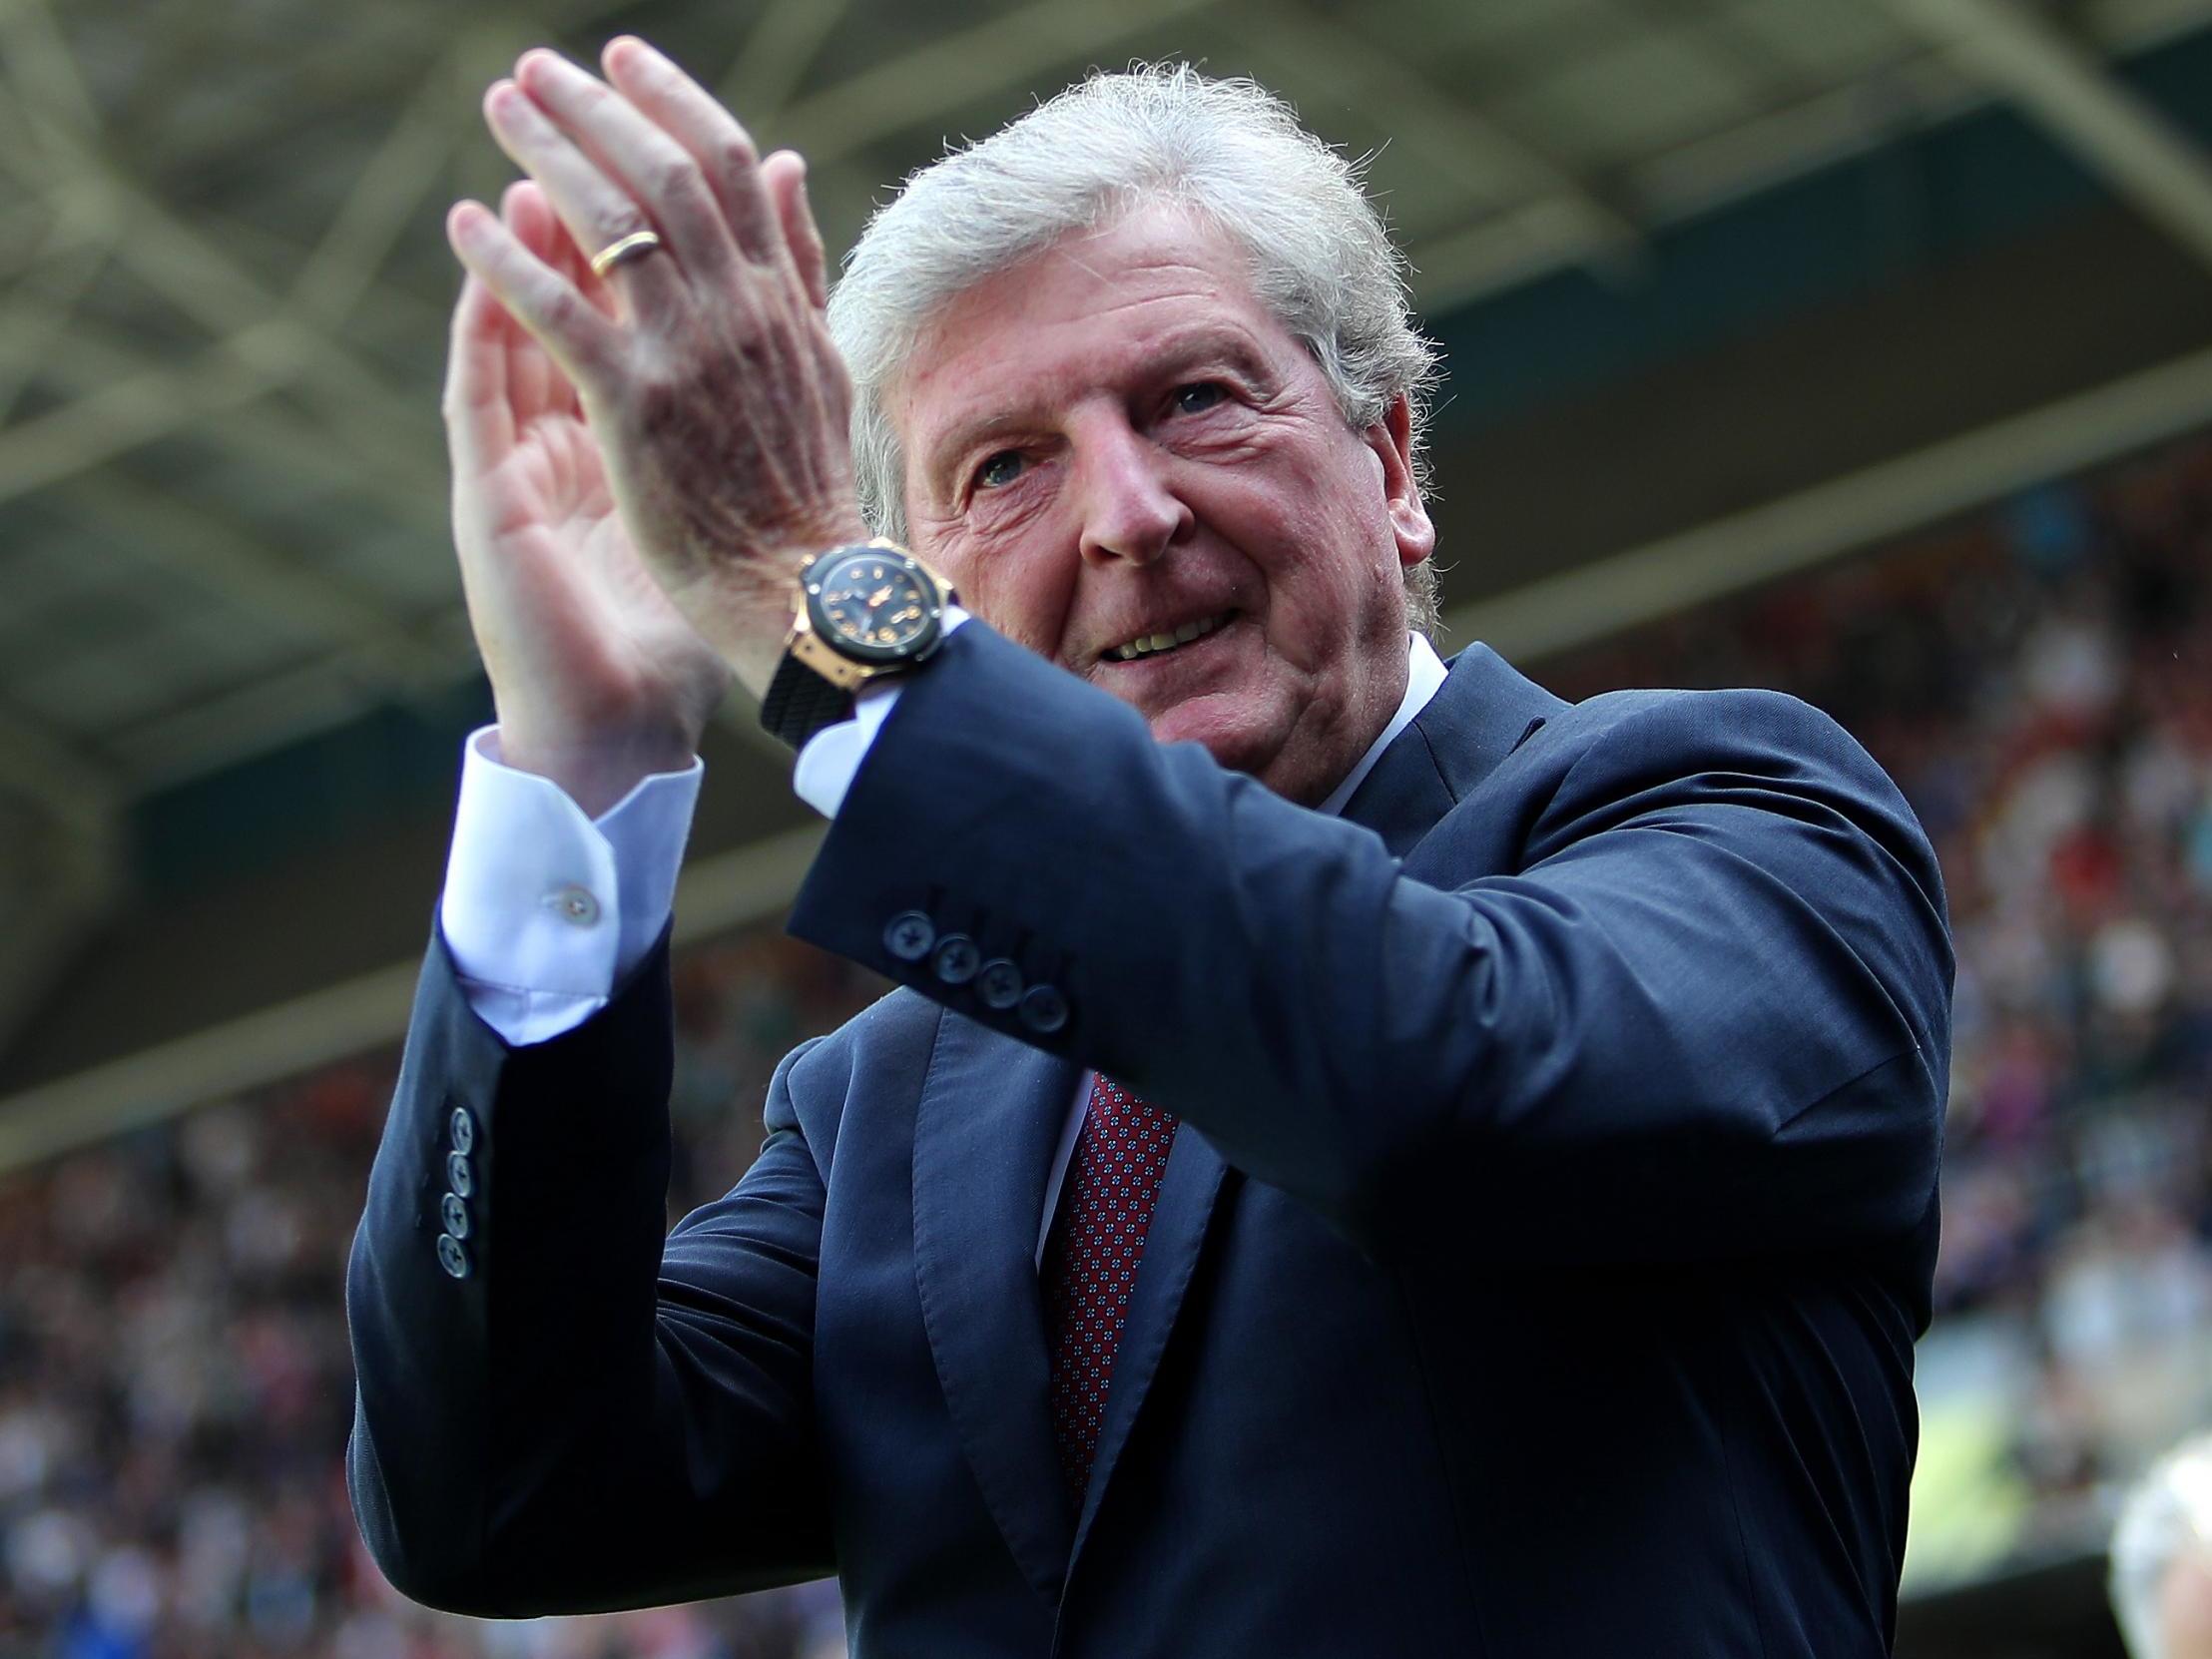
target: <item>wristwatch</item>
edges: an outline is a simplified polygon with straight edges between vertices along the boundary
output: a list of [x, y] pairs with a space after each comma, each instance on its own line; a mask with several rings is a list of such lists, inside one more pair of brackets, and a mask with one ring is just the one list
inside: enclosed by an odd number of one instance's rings
[[910, 670], [934, 653], [943, 638], [943, 610], [957, 599], [953, 587], [903, 547], [881, 538], [867, 543], [834, 547], [811, 557], [799, 572], [793, 600], [795, 616], [783, 657], [762, 702], [762, 725], [796, 750], [825, 727], [850, 717], [857, 689], [875, 680]]

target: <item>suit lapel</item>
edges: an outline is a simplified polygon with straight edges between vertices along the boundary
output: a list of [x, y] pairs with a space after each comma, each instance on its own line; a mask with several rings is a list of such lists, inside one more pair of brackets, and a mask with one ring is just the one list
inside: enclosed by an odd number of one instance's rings
[[959, 1016], [944, 1015], [916, 1114], [913, 1168], [915, 1271], [925, 1329], [950, 1415], [988, 1506], [1022, 1572], [1048, 1602], [1057, 1603], [1073, 1539], [1049, 1415], [1043, 1310], [1033, 1255], [1050, 1164], [1081, 1070]]
[[1406, 729], [1386, 748], [1345, 807], [1344, 817], [1379, 831], [1393, 856], [1403, 857], [1459, 801], [1475, 790], [1513, 751], [1568, 705], [1520, 675], [1485, 645], [1471, 644], [1451, 659], [1444, 683]]

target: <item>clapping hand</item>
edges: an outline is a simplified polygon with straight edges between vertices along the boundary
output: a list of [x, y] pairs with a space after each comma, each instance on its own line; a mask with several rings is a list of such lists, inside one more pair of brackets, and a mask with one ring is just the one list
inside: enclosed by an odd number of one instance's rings
[[[685, 765], [733, 672], [760, 696], [781, 650], [793, 571], [809, 552], [867, 535], [858, 517], [847, 434], [850, 386], [822, 318], [828, 274], [794, 154], [759, 159], [737, 121], [662, 55], [627, 37], [607, 47], [605, 83], [549, 52], [533, 51], [484, 100], [493, 135], [532, 179], [509, 188], [499, 217], [464, 201], [447, 217], [450, 242], [469, 273], [454, 318], [445, 412], [453, 460], [455, 533], [472, 621], [497, 700], [506, 759], [560, 781], [589, 811], [603, 810], [647, 772]], [[584, 254], [649, 230], [660, 244], [595, 274]]]

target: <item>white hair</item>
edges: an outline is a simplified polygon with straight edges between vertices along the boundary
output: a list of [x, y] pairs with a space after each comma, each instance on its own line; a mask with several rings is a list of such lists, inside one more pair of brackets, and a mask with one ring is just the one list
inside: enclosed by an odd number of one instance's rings
[[2166, 1577], [2175, 1561], [2188, 1552], [2212, 1549], [2212, 1434], [2185, 1441], [2157, 1462], [2124, 1499], [2109, 1550], [2109, 1588], [2115, 1614], [2133, 1659], [2170, 1659], [2158, 1622], [2159, 1600]]
[[[929, 317], [954, 296], [1076, 232], [1100, 229], [1144, 205], [1162, 203], [1190, 212], [1223, 231], [1247, 256], [1256, 296], [1319, 363], [1350, 426], [1361, 431], [1381, 421], [1399, 395], [1410, 402], [1417, 480], [1427, 393], [1436, 373], [1436, 352], [1411, 324], [1402, 260], [1362, 188], [1360, 167], [1305, 130], [1288, 104], [1249, 79], [1210, 79], [1180, 63], [1093, 74], [984, 140], [956, 150], [911, 176], [896, 197], [877, 211], [848, 257], [828, 308], [830, 327], [854, 380], [852, 435], [862, 511], [878, 533], [904, 540], [903, 457], [883, 402]], [[1425, 634], [1434, 630], [1435, 577], [1426, 560], [1406, 572], [1409, 622]]]

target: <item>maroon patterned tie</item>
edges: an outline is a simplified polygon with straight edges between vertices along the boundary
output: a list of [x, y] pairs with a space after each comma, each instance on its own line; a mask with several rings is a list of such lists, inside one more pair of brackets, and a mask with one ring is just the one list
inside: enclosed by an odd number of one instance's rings
[[1042, 1266], [1050, 1365], [1051, 1406], [1065, 1482], [1079, 1509], [1097, 1447], [1117, 1347], [1178, 1120], [1101, 1075], [1094, 1082], [1085, 1123], [1068, 1166], [1059, 1222], [1051, 1234]]

